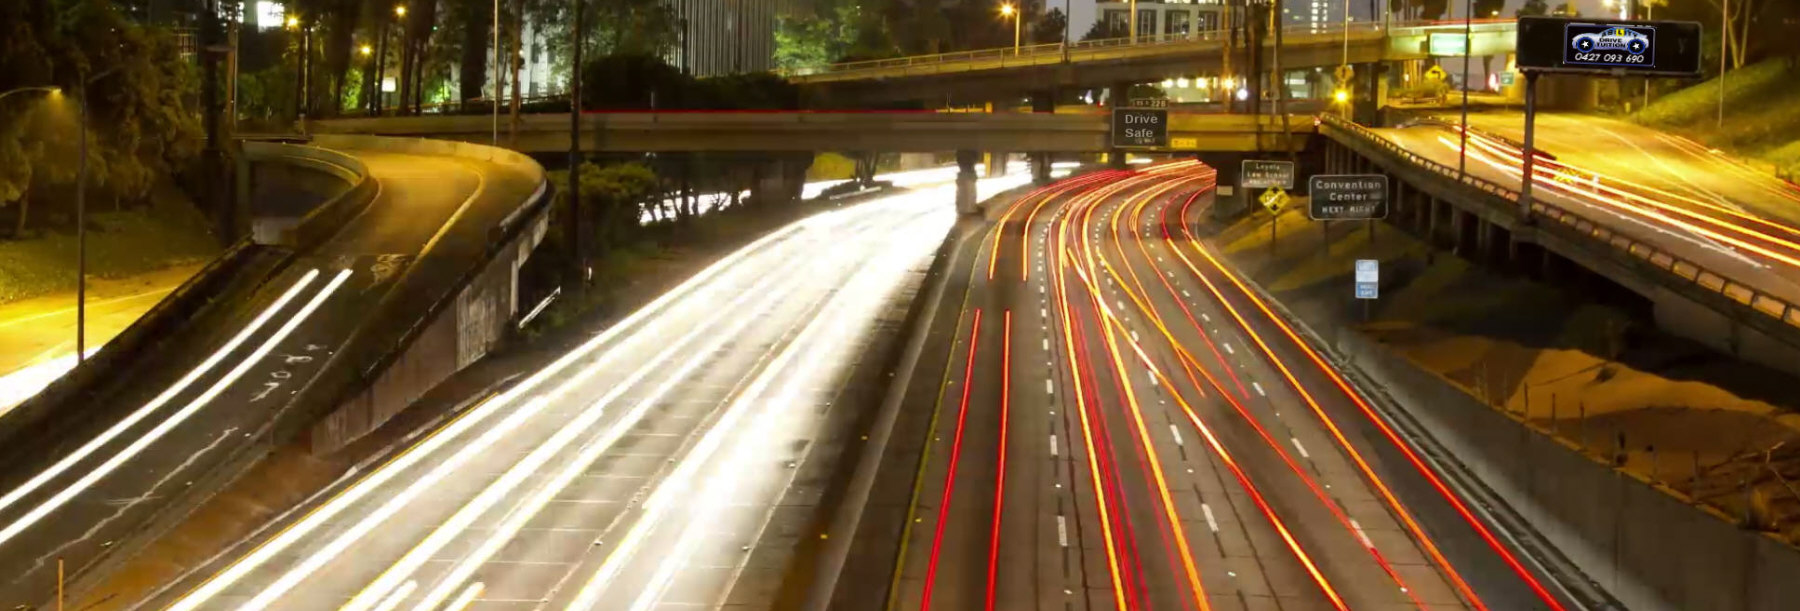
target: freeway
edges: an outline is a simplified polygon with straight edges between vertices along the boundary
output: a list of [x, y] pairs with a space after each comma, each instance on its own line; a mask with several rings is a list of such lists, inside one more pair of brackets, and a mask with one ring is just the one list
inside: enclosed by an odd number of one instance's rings
[[[1800, 191], [1770, 177], [1749, 177], [1747, 168], [1720, 169], [1730, 162], [1678, 138], [1658, 139], [1652, 130], [1554, 118], [1546, 123], [1544, 150], [1556, 158], [1539, 158], [1535, 170], [1533, 198], [1569, 211], [1792, 304], [1800, 299], [1800, 225], [1794, 222], [1793, 204], [1800, 201]], [[1516, 190], [1521, 182], [1521, 147], [1478, 130], [1471, 132], [1467, 163], [1469, 174]], [[1374, 130], [1412, 152], [1455, 169], [1459, 148], [1455, 126], [1428, 125]], [[1637, 146], [1627, 153], [1613, 139]], [[1596, 145], [1595, 133], [1610, 134]]]
[[[794, 489], [794, 479], [833, 411], [834, 390], [869, 345], [874, 319], [893, 306], [912, 275], [925, 265], [955, 218], [949, 185], [904, 193], [808, 217], [742, 248], [499, 394], [466, 409], [387, 462], [360, 475], [261, 539], [246, 541], [217, 565], [163, 591], [147, 605], [172, 608], [511, 608], [548, 605], [576, 609], [711, 608], [769, 595], [768, 572], [748, 564], [759, 544], [783, 536], [770, 518], [780, 505], [813, 492]], [[1026, 176], [981, 180], [979, 189], [990, 192], [1022, 184]]]
[[463, 159], [355, 149], [381, 187], [370, 208], [349, 227], [312, 252], [296, 254], [267, 249], [176, 334], [161, 339], [153, 353], [110, 372], [103, 384], [84, 395], [80, 420], [61, 419], [28, 432], [6, 446], [0, 491], [0, 606], [45, 604], [54, 594], [60, 559], [76, 580], [153, 534], [168, 508], [179, 506], [187, 492], [231, 473], [237, 461], [268, 445], [268, 425], [289, 406], [287, 398], [320, 372], [322, 363], [355, 331], [359, 322], [398, 286], [410, 286], [402, 278], [423, 269], [415, 280], [443, 282], [439, 271], [471, 255], [463, 243], [486, 243], [487, 230], [529, 198], [541, 178], [511, 167]]
[[[931, 412], [903, 520], [870, 520], [858, 536], [873, 539], [899, 534], [898, 547], [886, 560], [891, 577], [885, 598], [871, 597], [865, 588], [839, 593], [835, 609], [1562, 609], [1570, 603], [1397, 436], [1359, 393], [1205, 247], [1188, 229], [1210, 203], [1215, 171], [1189, 161], [1076, 177], [1036, 191], [1000, 214], [992, 229], [961, 246], [970, 281], [938, 304], [955, 339], [940, 377], [914, 377], [910, 389]], [[884, 555], [866, 552], [851, 562], [879, 563]]]

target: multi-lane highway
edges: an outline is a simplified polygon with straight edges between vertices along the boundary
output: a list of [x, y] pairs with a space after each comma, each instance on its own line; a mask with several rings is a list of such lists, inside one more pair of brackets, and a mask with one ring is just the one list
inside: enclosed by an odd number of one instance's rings
[[425, 262], [453, 262], [469, 255], [462, 242], [485, 248], [487, 230], [529, 198], [541, 179], [514, 168], [472, 160], [355, 150], [382, 186], [368, 210], [348, 228], [312, 252], [293, 256], [267, 250], [177, 334], [159, 339], [153, 354], [119, 367], [82, 399], [82, 420], [54, 425], [54, 435], [16, 434], [0, 451], [8, 455], [0, 476], [0, 606], [35, 605], [48, 602], [56, 589], [59, 559], [71, 579], [81, 577], [117, 548], [142, 539], [172, 502], [268, 440], [262, 435], [293, 393], [319, 372], [320, 367], [399, 281], [400, 274]]
[[[160, 593], [148, 605], [174, 608], [429, 609], [552, 607], [582, 609], [714, 608], [740, 586], [750, 558], [832, 408], [833, 391], [866, 349], [874, 320], [926, 264], [955, 217], [947, 186], [910, 192], [809, 217], [746, 246], [508, 389], [459, 413], [445, 425], [275, 529]], [[1023, 175], [981, 181], [987, 193], [1022, 184]], [[745, 583], [751, 601], [771, 584]]]
[[[1564, 597], [1381, 419], [1371, 405], [1189, 232], [1209, 202], [1215, 172], [1195, 162], [1079, 176], [1036, 192], [1000, 213], [992, 231], [964, 245], [970, 283], [944, 298], [956, 339], [941, 379], [916, 380], [911, 389], [931, 398], [925, 450], [913, 471], [904, 520], [872, 520], [858, 536], [878, 538], [899, 530], [884, 598], [871, 596], [869, 582], [835, 598], [841, 609], [1564, 609]], [[882, 554], [865, 554], [857, 560], [880, 563]]]

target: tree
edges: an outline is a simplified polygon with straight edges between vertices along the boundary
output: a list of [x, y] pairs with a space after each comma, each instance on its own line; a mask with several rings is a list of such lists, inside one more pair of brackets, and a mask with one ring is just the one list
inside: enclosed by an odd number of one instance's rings
[[1549, 14], [1549, 7], [1546, 0], [1527, 0], [1520, 8], [1515, 11], [1515, 16], [1540, 16]]
[[1030, 28], [1031, 32], [1030, 39], [1033, 44], [1047, 44], [1064, 42], [1068, 23], [1067, 17], [1060, 8], [1052, 8], [1034, 21]]
[[1488, 18], [1498, 16], [1504, 8], [1505, 0], [1474, 0], [1472, 13], [1475, 18]]
[[31, 204], [47, 204], [52, 212], [63, 213], [73, 198], [49, 196], [71, 188], [79, 160], [72, 98], [92, 76], [106, 75], [86, 88], [89, 112], [88, 155], [90, 189], [126, 200], [143, 199], [157, 178], [177, 173], [196, 157], [201, 136], [197, 110], [190, 103], [198, 82], [192, 68], [181, 59], [171, 31], [128, 21], [108, 0], [47, 0], [0, 5], [0, 92], [23, 86], [60, 86], [62, 97], [10, 99], [0, 102], [0, 206], [13, 207], [15, 236], [32, 224]]
[[1443, 19], [1447, 13], [1449, 0], [1419, 0], [1418, 5], [1420, 13], [1419, 18], [1423, 20], [1436, 20]]
[[1706, 0], [1714, 8], [1713, 15], [1723, 14], [1722, 31], [1727, 61], [1731, 69], [1741, 68], [1746, 63], [1753, 23], [1767, 5], [1759, 0], [1729, 0], [1722, 5], [1720, 0]]
[[1552, 14], [1560, 16], [1566, 16], [1571, 17], [1580, 16], [1580, 12], [1573, 2], [1565, 2], [1559, 4]]
[[1104, 39], [1123, 38], [1129, 36], [1128, 28], [1123, 23], [1111, 22], [1103, 18], [1095, 20], [1088, 31], [1080, 39], [1084, 41]]

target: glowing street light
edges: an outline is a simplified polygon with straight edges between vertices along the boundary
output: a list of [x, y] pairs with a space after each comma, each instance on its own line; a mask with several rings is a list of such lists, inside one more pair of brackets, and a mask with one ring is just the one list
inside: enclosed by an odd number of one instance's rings
[[361, 55], [366, 57], [372, 55], [373, 51], [372, 46], [365, 44], [360, 47], [359, 51]]
[[395, 12], [396, 16], [401, 17], [405, 17], [407, 10], [404, 5], [397, 5], [395, 8]]
[[285, 23], [286, 27], [291, 29], [299, 27], [299, 20], [297, 16], [290, 15], [286, 19]]
[[1344, 89], [1337, 89], [1333, 95], [1335, 101], [1341, 104], [1347, 102], [1349, 98], [1348, 92]]

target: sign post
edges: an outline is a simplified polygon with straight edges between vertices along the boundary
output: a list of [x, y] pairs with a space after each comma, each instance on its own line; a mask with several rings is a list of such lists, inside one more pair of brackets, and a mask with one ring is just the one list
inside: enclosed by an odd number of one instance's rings
[[1379, 297], [1379, 260], [1371, 259], [1356, 259], [1355, 264], [1355, 279], [1354, 284], [1355, 298], [1363, 302], [1363, 317], [1365, 323], [1370, 319], [1371, 302]]

